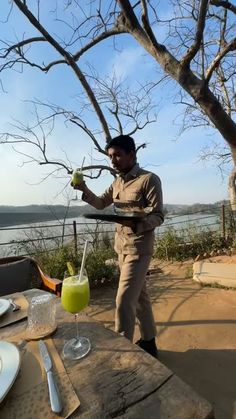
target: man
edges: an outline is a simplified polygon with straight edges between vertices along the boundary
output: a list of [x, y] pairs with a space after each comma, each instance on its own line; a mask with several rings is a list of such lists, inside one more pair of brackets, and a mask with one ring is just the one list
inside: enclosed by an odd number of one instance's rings
[[123, 135], [114, 138], [107, 144], [106, 149], [109, 158], [118, 176], [107, 190], [99, 198], [89, 189], [84, 182], [75, 188], [83, 192], [82, 199], [97, 209], [103, 209], [113, 203], [115, 207], [125, 210], [143, 210], [147, 213], [146, 217], [137, 222], [131, 221], [116, 224], [115, 245], [115, 251], [117, 252], [120, 270], [120, 277], [116, 300], [115, 330], [132, 341], [135, 327], [135, 316], [138, 320], [141, 336], [137, 344], [152, 355], [157, 357], [157, 349], [155, 341], [156, 329], [149, 297], [146, 288], [145, 279], [153, 252], [154, 238], [154, 228], [164, 223], [161, 182], [158, 176], [140, 168], [136, 161], [136, 150], [133, 138]]

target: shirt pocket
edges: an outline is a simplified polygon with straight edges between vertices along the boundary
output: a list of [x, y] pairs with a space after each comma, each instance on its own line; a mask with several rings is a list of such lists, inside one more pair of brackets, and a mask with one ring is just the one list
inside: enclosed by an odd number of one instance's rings
[[141, 192], [139, 189], [131, 189], [127, 188], [129, 189], [125, 190], [125, 201], [128, 202], [136, 203], [140, 201], [141, 201], [142, 197]]

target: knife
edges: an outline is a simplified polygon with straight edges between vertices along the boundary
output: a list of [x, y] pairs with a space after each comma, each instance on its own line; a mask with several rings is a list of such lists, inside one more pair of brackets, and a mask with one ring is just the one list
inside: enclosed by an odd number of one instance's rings
[[50, 356], [46, 345], [44, 341], [40, 340], [39, 343], [39, 348], [40, 354], [42, 358], [45, 370], [47, 374], [48, 387], [49, 391], [50, 402], [51, 406], [51, 410], [55, 413], [60, 413], [62, 409], [62, 404], [58, 389], [55, 380], [52, 370], [52, 361]]

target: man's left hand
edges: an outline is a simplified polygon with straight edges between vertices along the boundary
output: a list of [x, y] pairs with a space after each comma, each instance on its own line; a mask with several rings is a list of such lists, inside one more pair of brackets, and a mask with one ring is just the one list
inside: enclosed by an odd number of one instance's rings
[[135, 231], [136, 225], [136, 223], [134, 221], [130, 220], [122, 220], [121, 224], [124, 226], [129, 227], [134, 231]]

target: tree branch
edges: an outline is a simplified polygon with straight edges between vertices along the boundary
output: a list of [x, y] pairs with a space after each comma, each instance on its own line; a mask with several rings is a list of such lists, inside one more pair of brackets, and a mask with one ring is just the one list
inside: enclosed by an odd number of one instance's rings
[[46, 30], [35, 17], [27, 7], [25, 2], [23, 3], [19, 0], [13, 0], [17, 6], [32, 24], [59, 53], [61, 55], [62, 55], [67, 63], [72, 69], [80, 81], [86, 92], [93, 106], [103, 128], [107, 143], [111, 138], [109, 128], [101, 108], [98, 103], [96, 98], [91, 88], [84, 75], [76, 63], [73, 57], [62, 47], [60, 45]]
[[195, 40], [191, 47], [188, 49], [187, 53], [183, 57], [181, 61], [181, 65], [186, 68], [189, 67], [190, 63], [198, 52], [200, 48], [202, 42], [205, 25], [206, 13], [207, 13], [208, 5], [209, 0], [201, 0], [196, 30], [195, 36]]
[[44, 42], [47, 40], [43, 37], [33, 37], [25, 40], [23, 40], [18, 43], [13, 45], [8, 48], [7, 49], [5, 54], [1, 55], [0, 54], [0, 58], [6, 58], [12, 50], [16, 50], [21, 48], [22, 47], [26, 45], [31, 44], [35, 42]]
[[120, 5], [123, 12], [120, 15], [117, 22], [118, 26], [122, 22], [123, 24], [128, 30], [130, 32], [137, 30], [137, 28], [141, 29], [137, 18], [134, 12], [134, 7], [131, 5], [129, 0], [117, 0]]
[[[103, 165], [91, 165], [87, 166], [84, 166], [83, 168], [83, 172], [85, 172], [89, 170], [99, 170], [101, 173], [104, 169], [105, 170], [109, 171], [114, 177], [116, 174], [116, 172], [112, 167]], [[85, 174], [85, 176], [89, 176], [87, 175]], [[97, 177], [99, 177], [98, 175]]]
[[123, 28], [123, 29], [117, 25], [114, 28], [108, 31], [104, 32], [98, 36], [86, 45], [79, 50], [78, 52], [73, 55], [73, 59], [76, 61], [87, 51], [102, 41], [112, 36], [114, 36], [122, 33], [126, 33], [128, 31]]
[[74, 116], [71, 119], [70, 117], [70, 121], [78, 126], [90, 137], [94, 144], [98, 152], [99, 151], [101, 153], [106, 155], [106, 153], [101, 147], [95, 137], [92, 133], [83, 122], [78, 117]]
[[166, 49], [164, 46], [164, 45], [158, 43], [150, 24], [148, 15], [148, 11], [147, 7], [146, 0], [141, 0], [142, 8], [142, 21], [144, 29], [149, 39], [154, 47], [155, 47], [156, 51], [162, 52], [166, 50]]
[[236, 14], [236, 6], [231, 3], [227, 0], [223, 1], [219, 0], [210, 0], [210, 4], [215, 6], [218, 7], [222, 7], [228, 10], [229, 10], [235, 14]]
[[207, 68], [205, 79], [206, 83], [209, 83], [210, 79], [211, 78], [214, 71], [219, 65], [223, 57], [224, 58], [228, 52], [233, 51], [236, 49], [236, 38], [235, 38], [229, 43], [220, 51], [212, 62], [208, 69]]

